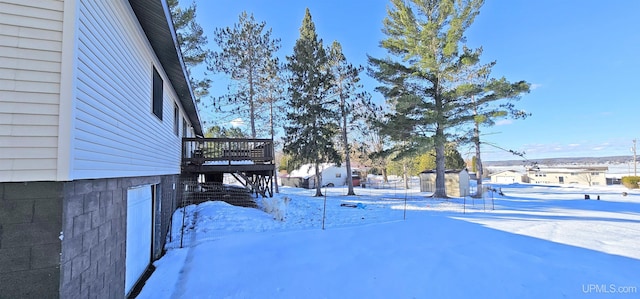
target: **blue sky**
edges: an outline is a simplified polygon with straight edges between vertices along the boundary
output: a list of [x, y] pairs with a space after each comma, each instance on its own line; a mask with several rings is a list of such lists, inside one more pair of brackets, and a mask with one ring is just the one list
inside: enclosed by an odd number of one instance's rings
[[[587, 0], [558, 1], [552, 0], [520, 1], [487, 0], [475, 21], [466, 33], [467, 43], [472, 47], [483, 46], [483, 61], [498, 61], [491, 74], [495, 77], [505, 77], [511, 81], [524, 80], [532, 84], [532, 90], [516, 104], [533, 115], [525, 120], [505, 121], [483, 131], [483, 139], [501, 148], [525, 152], [528, 159], [536, 158], [631, 155], [632, 140], [640, 135], [637, 118], [640, 105], [640, 21], [637, 17], [640, 7], [640, 1], [626, 0], [599, 1]], [[276, 0], [272, 1], [244, 0], [198, 0], [198, 20], [209, 37], [211, 48], [214, 28], [233, 26], [242, 10], [253, 14], [258, 21], [265, 21], [272, 30], [274, 36], [282, 39], [279, 57], [291, 54], [306, 7], [310, 9], [318, 35], [327, 46], [334, 40], [340, 41], [348, 61], [365, 66], [367, 54], [376, 57], [385, 57], [386, 51], [378, 46], [384, 36], [381, 31], [389, 0]], [[495, 147], [483, 147], [483, 160], [521, 159]], [[363, 78], [364, 87], [376, 98], [383, 98], [372, 90], [378, 85], [375, 80]], [[468, 148], [460, 148], [464, 157], [470, 152]], [[182, 0], [183, 5], [191, 2]]]

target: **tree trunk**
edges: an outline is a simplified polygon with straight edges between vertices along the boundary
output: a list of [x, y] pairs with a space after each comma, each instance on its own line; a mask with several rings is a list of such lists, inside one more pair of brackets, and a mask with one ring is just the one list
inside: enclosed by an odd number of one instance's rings
[[255, 119], [255, 109], [253, 95], [254, 97], [254, 91], [252, 71], [250, 69], [249, 76], [249, 96], [250, 116], [251, 136], [252, 138], [256, 138]]
[[344, 145], [345, 155], [345, 162], [347, 174], [346, 182], [348, 187], [348, 191], [347, 194], [348, 196], [352, 195], [356, 195], [353, 188], [353, 182], [349, 148], [347, 126], [347, 118], [345, 106], [345, 99], [341, 95], [342, 129], [342, 140]]
[[319, 163], [317, 161], [315, 164], [315, 172], [316, 188], [316, 192], [315, 196], [318, 197], [324, 196], [323, 195], [321, 190], [322, 184], [322, 175], [320, 171]]
[[436, 189], [433, 195], [434, 198], [447, 198], [446, 192], [445, 177], [445, 144], [446, 138], [445, 138], [443, 129], [438, 126], [436, 130], [435, 140], [436, 160]]
[[405, 189], [409, 189], [409, 178], [408, 174], [407, 163], [406, 159], [403, 159], [402, 165], [403, 169], [403, 175], [404, 187]]
[[432, 197], [437, 198], [447, 198], [445, 180], [445, 149], [446, 137], [444, 133], [444, 128], [442, 124], [444, 118], [441, 114], [444, 109], [444, 105], [441, 90], [440, 92], [439, 80], [436, 80], [435, 85], [436, 92], [435, 101], [436, 109], [437, 113], [435, 138], [436, 164], [436, 190]]
[[383, 166], [382, 169], [383, 181], [384, 183], [388, 183], [388, 175], [386, 167]]
[[[274, 136], [275, 134], [273, 116], [274, 118], [273, 109], [273, 104], [274, 100], [271, 96], [269, 100], [270, 106], [270, 121], [269, 119], [270, 125], [271, 141], [271, 145], [274, 151], [273, 150], [274, 160], [275, 158], [275, 151]], [[275, 167], [274, 172], [274, 177], [273, 177], [275, 184], [275, 193], [279, 193], [278, 178], [278, 165], [277, 160], [274, 166]]]
[[480, 123], [476, 122], [474, 132], [474, 141], [476, 153], [476, 176], [477, 188], [476, 193], [474, 197], [481, 198], [483, 194], [483, 187], [482, 183], [483, 179], [483, 168], [481, 158], [480, 142], [479, 129], [479, 124]]

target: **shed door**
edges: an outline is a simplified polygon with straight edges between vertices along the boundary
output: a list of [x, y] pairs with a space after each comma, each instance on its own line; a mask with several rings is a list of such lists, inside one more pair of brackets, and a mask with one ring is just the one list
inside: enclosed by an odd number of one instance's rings
[[152, 228], [152, 189], [150, 185], [129, 189], [127, 193], [127, 212], [126, 235], [126, 256], [125, 295], [129, 293], [139, 279], [144, 273], [151, 260]]

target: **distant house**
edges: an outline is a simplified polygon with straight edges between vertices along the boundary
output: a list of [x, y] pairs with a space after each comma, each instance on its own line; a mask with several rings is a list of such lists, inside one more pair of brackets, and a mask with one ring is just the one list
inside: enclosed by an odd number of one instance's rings
[[524, 182], [523, 175], [522, 173], [512, 170], [504, 170], [506, 171], [502, 171], [494, 173], [490, 175], [491, 181], [493, 183], [509, 184], [514, 183], [522, 183]]
[[590, 186], [601, 185], [603, 186], [607, 184], [606, 174], [608, 170], [608, 167], [535, 167], [527, 170], [527, 174], [528, 182], [534, 184], [577, 184]]
[[[462, 197], [470, 195], [469, 172], [465, 169], [461, 170], [445, 170], [445, 188], [448, 196], [457, 197]], [[420, 192], [435, 192], [436, 184], [436, 170], [427, 170], [420, 173]]]
[[182, 137], [202, 135], [202, 129], [166, 2], [162, 0], [120, 0], [104, 1], [82, 0], [48, 0], [32, 1], [10, 0], [0, 4], [0, 33], [2, 41], [0, 52], [0, 226], [0, 298], [126, 298], [152, 261], [161, 255], [176, 200], [177, 184], [181, 170]]
[[[348, 176], [346, 166], [338, 166], [332, 163], [322, 163], [320, 166], [320, 171], [322, 178], [322, 186], [327, 186], [331, 187], [336, 186], [343, 186], [347, 184], [347, 178], [351, 178], [355, 185], [359, 185], [360, 179], [356, 171], [350, 176]], [[281, 184], [284, 186], [298, 187], [311, 189], [316, 188], [316, 182], [318, 181], [315, 174], [315, 166], [312, 164], [306, 164], [286, 175], [280, 177]]]

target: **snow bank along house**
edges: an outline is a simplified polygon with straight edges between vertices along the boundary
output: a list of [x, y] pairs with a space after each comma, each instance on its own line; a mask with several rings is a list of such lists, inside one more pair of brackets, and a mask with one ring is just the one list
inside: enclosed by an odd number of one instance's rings
[[151, 261], [160, 256], [175, 202], [176, 184], [181, 168], [181, 138], [203, 134], [165, 0], [121, 0], [105, 1], [83, 0], [43, 0], [35, 1], [9, 0], [0, 2], [0, 195], [0, 298], [122, 298], [129, 294]]

